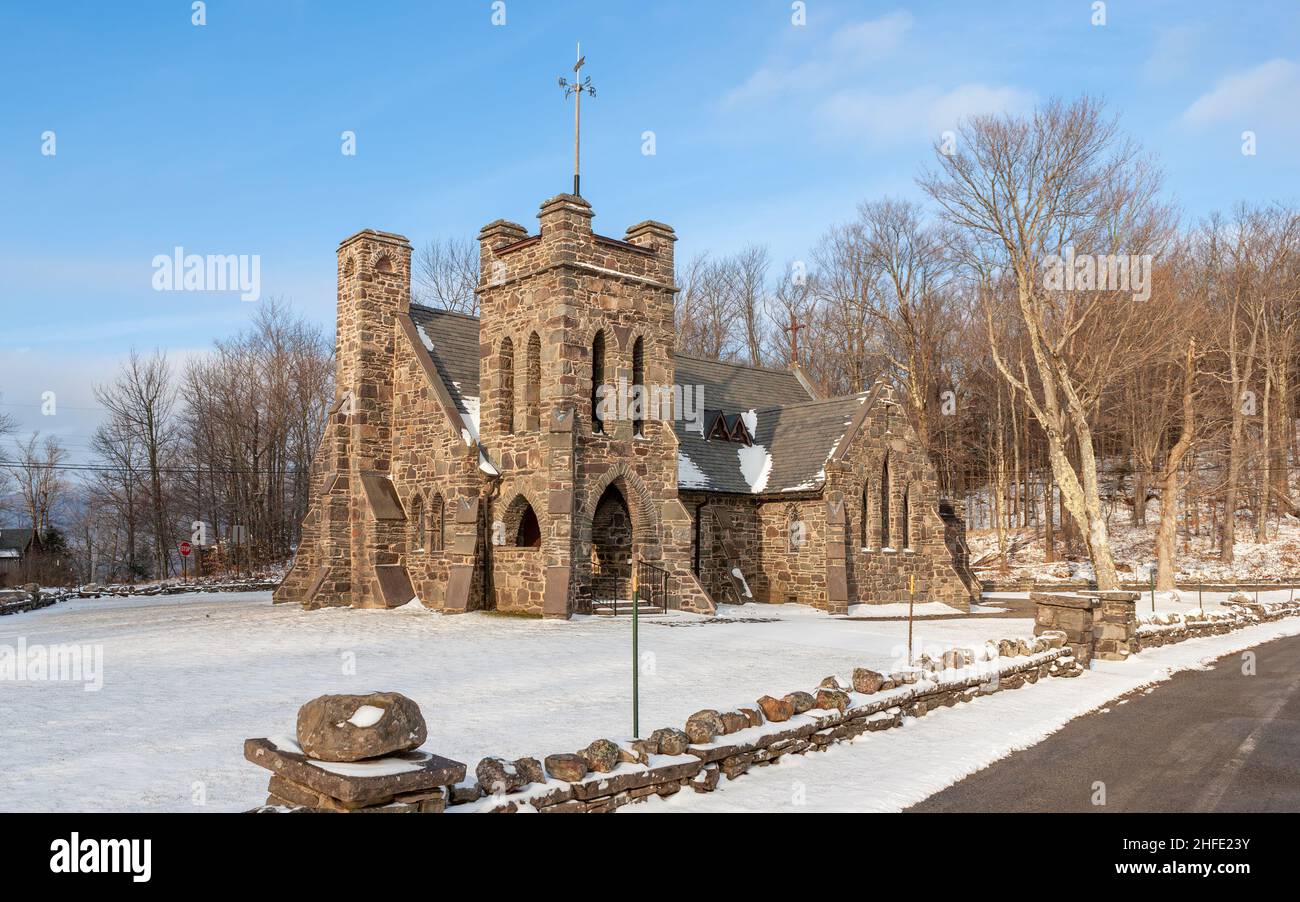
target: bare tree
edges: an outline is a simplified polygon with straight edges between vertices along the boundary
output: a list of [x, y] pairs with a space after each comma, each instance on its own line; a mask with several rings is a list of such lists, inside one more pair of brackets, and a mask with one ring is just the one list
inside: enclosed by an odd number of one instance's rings
[[470, 239], [443, 238], [430, 241], [416, 252], [412, 265], [412, 301], [423, 305], [478, 316], [478, 299], [475, 291], [479, 281], [480, 250], [477, 242]]
[[1155, 545], [1157, 560], [1157, 590], [1166, 591], [1175, 589], [1175, 571], [1174, 564], [1180, 468], [1195, 439], [1196, 346], [1194, 339], [1188, 342], [1183, 365], [1182, 408], [1182, 423], [1180, 436], [1166, 457], [1163, 469], [1159, 477], [1162, 490], [1160, 518]]
[[[1117, 125], [1092, 98], [1068, 104], [1052, 101], [1028, 116], [983, 116], [961, 124], [958, 153], [937, 152], [938, 170], [923, 177], [921, 185], [966, 238], [967, 263], [983, 284], [987, 335], [997, 370], [1032, 413], [1044, 432], [1051, 467], [1068, 513], [1085, 538], [1099, 588], [1114, 589], [1119, 585], [1103, 508], [1091, 417], [1105, 381], [1126, 364], [1138, 329], [1149, 329], [1149, 321], [1135, 306], [1091, 284], [1080, 290], [1053, 288], [1045, 278], [1049, 254], [1061, 259], [1068, 247], [1078, 246], [1097, 256], [1136, 246], [1149, 255], [1154, 198], [1160, 177], [1119, 134]], [[994, 325], [1004, 316], [1015, 316], [1027, 353], [1010, 356]], [[1095, 347], [1081, 348], [1082, 337], [1099, 337]], [[1074, 460], [1066, 450], [1073, 437]]]
[[765, 339], [765, 326], [763, 314], [766, 304], [767, 275], [770, 263], [768, 250], [764, 246], [750, 245], [742, 250], [729, 260], [725, 268], [728, 292], [743, 331], [745, 350], [751, 365], [759, 366], [763, 364]]
[[[64, 499], [68, 486], [63, 474], [63, 465], [67, 455], [56, 436], [46, 436], [42, 442], [39, 432], [34, 431], [27, 440], [17, 444], [17, 459], [7, 464], [7, 470], [16, 483], [36, 547], [40, 548], [46, 541], [54, 524], [53, 512]], [[38, 552], [27, 566], [28, 577], [33, 575], [32, 568], [40, 557]]]
[[164, 471], [170, 466], [176, 438], [174, 418], [175, 394], [170, 367], [163, 352], [157, 351], [146, 359], [133, 349], [115, 379], [110, 383], [95, 386], [95, 397], [108, 413], [109, 420], [116, 428], [130, 433], [140, 448], [146, 466], [156, 576], [164, 578], [170, 575], [171, 548], [173, 536]]

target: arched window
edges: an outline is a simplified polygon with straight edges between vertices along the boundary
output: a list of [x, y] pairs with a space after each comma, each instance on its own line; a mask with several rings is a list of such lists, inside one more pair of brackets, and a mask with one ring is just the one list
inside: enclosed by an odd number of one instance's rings
[[644, 369], [644, 346], [642, 337], [638, 337], [634, 342], [632, 356], [632, 384], [631, 393], [633, 433], [638, 436], [643, 436], [645, 406], [648, 401], [648, 391], [645, 386]]
[[798, 553], [806, 543], [806, 527], [800, 518], [798, 508], [793, 505], [788, 505], [786, 512], [786, 528], [787, 552], [793, 554]]
[[881, 549], [891, 547], [890, 479], [888, 454], [882, 464], [880, 487], [880, 507]]
[[600, 433], [604, 432], [603, 424], [599, 410], [600, 401], [603, 394], [602, 389], [605, 379], [605, 336], [603, 330], [597, 332], [592, 344], [592, 373], [591, 396], [592, 413], [591, 428], [593, 433]]
[[441, 494], [435, 494], [430, 505], [428, 513], [428, 541], [426, 547], [430, 552], [441, 552], [444, 548], [444, 539], [445, 505]]
[[533, 332], [528, 340], [527, 353], [527, 379], [525, 395], [525, 428], [529, 430], [537, 430], [540, 426], [540, 411], [541, 407], [540, 394], [541, 372], [541, 342], [537, 333]]
[[540, 548], [542, 544], [542, 536], [540, 522], [532, 506], [521, 493], [515, 496], [506, 509], [504, 523], [506, 534], [514, 546], [524, 548]]
[[904, 488], [901, 498], [901, 511], [902, 545], [905, 548], [912, 548], [912, 529], [910, 519], [911, 500], [912, 484], [907, 484]]
[[514, 374], [513, 370], [514, 356], [512, 339], [507, 337], [502, 340], [500, 348], [499, 367], [499, 402], [501, 406], [501, 429], [506, 434], [512, 434], [514, 430]]
[[408, 543], [409, 551], [413, 553], [425, 551], [425, 542], [426, 520], [423, 499], [418, 494], [411, 504], [411, 515], [409, 521], [409, 532]]
[[526, 505], [521, 517], [515, 538], [515, 545], [519, 547], [528, 547], [537, 548], [541, 546], [541, 533], [539, 521], [531, 505]]
[[869, 481], [864, 480], [862, 492], [860, 501], [861, 505], [859, 522], [860, 532], [860, 548], [869, 548], [870, 544], [869, 515], [870, 517], [870, 488]]

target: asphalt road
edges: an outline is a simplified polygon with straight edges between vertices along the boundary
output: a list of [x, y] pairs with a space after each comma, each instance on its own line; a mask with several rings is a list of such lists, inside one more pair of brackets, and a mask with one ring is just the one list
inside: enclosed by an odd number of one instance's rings
[[[1180, 672], [1148, 693], [1138, 692], [1110, 704], [1108, 713], [1098, 712], [1076, 719], [1041, 743], [1011, 755], [907, 810], [917, 812], [961, 811], [1038, 812], [1300, 812], [1300, 637], [1290, 637], [1254, 648], [1256, 676], [1244, 676], [1242, 653], [1221, 658], [1210, 670]], [[1093, 804], [1097, 781], [1104, 783], [1105, 805]]]

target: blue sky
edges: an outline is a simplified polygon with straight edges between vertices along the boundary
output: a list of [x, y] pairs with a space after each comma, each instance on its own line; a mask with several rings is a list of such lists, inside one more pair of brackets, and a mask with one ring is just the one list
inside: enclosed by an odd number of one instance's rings
[[[152, 259], [179, 245], [194, 254], [260, 254], [262, 295], [281, 296], [322, 325], [333, 323], [335, 244], [363, 226], [404, 233], [417, 244], [438, 236], [467, 236], [492, 219], [509, 218], [535, 229], [537, 204], [570, 183], [572, 111], [557, 87], [580, 39], [599, 95], [584, 107], [584, 195], [595, 205], [597, 230], [618, 236], [632, 222], [655, 217], [677, 228], [679, 257], [764, 242], [778, 261], [805, 257], [829, 224], [845, 220], [863, 198], [918, 194], [912, 182], [939, 134], [967, 113], [1027, 109], [1040, 99], [1088, 92], [1104, 96], [1132, 136], [1160, 156], [1172, 196], [1190, 218], [1241, 200], [1296, 200], [1300, 145], [1300, 4], [1111, 0], [1103, 27], [1093, 26], [1091, 0], [985, 3], [806, 1], [806, 25], [794, 25], [790, 0], [565, 3], [558, 0], [505, 0], [505, 25], [494, 25], [492, 0], [368, 4], [333, 2], [208, 0], [205, 26], [192, 26], [190, 0], [143, 0], [131, 3], [8, 4], [0, 14], [4, 103], [0, 118], [0, 310], [0, 404], [26, 428], [59, 433], [81, 460], [96, 418], [89, 383], [107, 376], [126, 349], [164, 347], [178, 360], [241, 328], [254, 307], [230, 293], [160, 293], [151, 289]], [[59, 414], [40, 416], [40, 392], [58, 392]], [[1257, 133], [1257, 155], [1240, 153], [1245, 129]], [[356, 133], [356, 156], [340, 153], [344, 130]], [[55, 132], [56, 155], [41, 154], [46, 131]], [[646, 130], [655, 132], [655, 155], [641, 153]]]

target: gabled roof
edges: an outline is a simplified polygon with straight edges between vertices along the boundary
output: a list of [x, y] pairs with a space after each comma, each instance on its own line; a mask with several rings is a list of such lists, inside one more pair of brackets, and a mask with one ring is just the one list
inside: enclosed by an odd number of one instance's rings
[[708, 441], [688, 423], [677, 422], [674, 427], [679, 440], [679, 488], [731, 493], [767, 495], [820, 489], [825, 479], [825, 464], [850, 428], [868, 397], [866, 393], [847, 397], [749, 409], [741, 412], [753, 439], [752, 446], [717, 440]]
[[29, 527], [17, 528], [0, 529], [0, 551], [7, 551], [16, 552], [20, 555], [25, 552], [33, 537], [33, 530]]
[[[753, 444], [704, 439], [696, 424], [678, 420], [673, 425], [679, 441], [679, 487], [727, 493], [767, 495], [820, 489], [825, 477], [825, 464], [848, 431], [869, 395], [863, 394], [816, 401], [795, 373], [677, 354], [674, 358], [676, 383], [704, 392], [698, 409], [720, 410], [729, 416], [742, 415]], [[409, 312], [432, 362], [461, 411], [478, 422], [480, 332], [479, 318], [412, 304]]]

